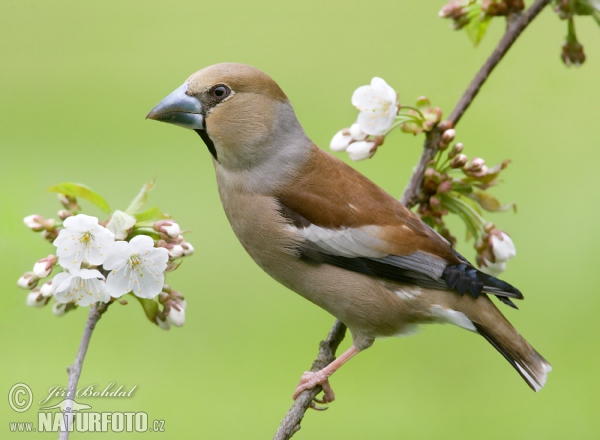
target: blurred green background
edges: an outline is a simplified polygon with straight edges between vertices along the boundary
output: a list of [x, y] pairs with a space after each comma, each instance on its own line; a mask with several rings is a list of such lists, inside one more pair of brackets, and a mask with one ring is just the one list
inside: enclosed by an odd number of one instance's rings
[[[66, 386], [65, 367], [73, 362], [87, 313], [87, 308], [57, 319], [49, 309], [26, 308], [26, 293], [16, 287], [16, 280], [53, 247], [25, 228], [21, 219], [34, 212], [51, 218], [60, 206], [47, 188], [61, 181], [83, 182], [103, 195], [114, 209], [124, 209], [143, 183], [158, 177], [149, 201], [175, 216], [198, 251], [167, 279], [188, 301], [186, 326], [165, 332], [147, 322], [138, 304], [113, 306], [97, 326], [79, 385], [138, 387], [130, 399], [79, 399], [97, 411], [146, 411], [151, 419], [166, 420], [164, 434], [138, 434], [155, 438], [270, 439], [292, 401], [291, 396], [302, 372], [309, 367], [334, 318], [268, 278], [247, 256], [230, 229], [219, 202], [210, 157], [196, 133], [143, 119], [149, 110], [195, 71], [216, 62], [233, 61], [251, 64], [269, 73], [287, 93], [308, 135], [326, 149], [333, 134], [357, 117], [349, 99], [354, 89], [379, 75], [397, 90], [406, 104], [425, 94], [448, 114], [504, 30], [499, 19], [478, 48], [436, 16], [444, 1], [155, 1], [0, 1], [0, 180], [2, 207], [0, 245], [4, 296], [0, 314], [0, 392], [6, 396], [13, 383], [28, 383], [37, 402], [51, 386]], [[527, 30], [495, 72], [459, 125], [459, 136], [469, 156], [483, 156], [491, 165], [509, 157], [514, 161], [493, 193], [503, 201], [516, 201], [519, 212], [487, 216], [513, 237], [519, 251], [504, 276], [526, 294], [519, 311], [502, 308], [511, 321], [554, 366], [546, 388], [535, 395], [497, 352], [482, 339], [452, 326], [430, 326], [412, 338], [383, 340], [345, 366], [331, 379], [338, 398], [325, 413], [308, 412], [297, 439], [466, 439], [600, 439], [599, 337], [595, 324], [600, 306], [598, 279], [598, 127], [600, 60], [600, 32], [591, 19], [577, 19], [578, 33], [589, 59], [581, 69], [567, 69], [558, 58], [567, 25], [548, 9]], [[399, 198], [421, 150], [422, 138], [394, 133], [374, 159], [352, 165]], [[4, 399], [0, 406], [2, 438], [55, 438], [55, 434], [9, 434], [8, 421], [36, 421], [37, 403], [26, 413], [14, 413]], [[473, 260], [472, 246], [461, 242], [460, 250]], [[88, 214], [103, 215], [94, 206], [81, 202]], [[102, 434], [75, 434], [72, 438], [96, 438]], [[464, 226], [454, 223], [457, 235], [463, 238]]]

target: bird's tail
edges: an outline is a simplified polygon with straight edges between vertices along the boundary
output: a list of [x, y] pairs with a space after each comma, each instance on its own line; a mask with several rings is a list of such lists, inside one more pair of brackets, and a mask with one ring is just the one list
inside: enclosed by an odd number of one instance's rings
[[476, 322], [473, 322], [477, 330], [490, 344], [496, 348], [517, 371], [521, 376], [534, 391], [539, 391], [546, 383], [547, 375], [552, 369], [551, 365], [529, 344], [503, 316], [498, 310], [499, 317], [484, 324]]

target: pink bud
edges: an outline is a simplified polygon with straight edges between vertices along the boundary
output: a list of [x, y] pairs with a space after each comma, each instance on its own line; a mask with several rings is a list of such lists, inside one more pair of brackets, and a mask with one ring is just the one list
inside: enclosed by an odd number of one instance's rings
[[49, 255], [48, 257], [41, 259], [34, 265], [33, 270], [34, 275], [38, 278], [44, 278], [51, 274], [53, 268], [57, 261], [57, 257], [53, 255]]
[[65, 220], [67, 218], [71, 216], [73, 216], [73, 214], [71, 211], [67, 210], [59, 210], [58, 212], [58, 216], [61, 220]]
[[182, 242], [181, 245], [183, 249], [184, 256], [189, 256], [193, 254], [194, 252], [194, 247], [188, 242]]
[[437, 189], [437, 193], [445, 193], [451, 191], [452, 187], [452, 182], [450, 181], [444, 181], [442, 182], [441, 182]]
[[43, 231], [44, 227], [45, 218], [42, 217], [38, 215], [31, 215], [24, 218], [23, 221], [26, 226], [32, 230], [36, 232]]
[[447, 145], [453, 141], [455, 137], [456, 133], [455, 129], [449, 129], [445, 131], [444, 131], [441, 138], [443, 143]]
[[171, 220], [162, 220], [164, 221], [159, 221], [155, 223], [153, 227], [156, 231], [164, 233], [171, 237], [175, 238], [178, 237], [181, 231], [179, 225], [175, 222]]
[[458, 156], [454, 157], [454, 158], [451, 162], [451, 167], [457, 169], [457, 168], [461, 168], [465, 166], [468, 160], [467, 156], [463, 154], [459, 154]]

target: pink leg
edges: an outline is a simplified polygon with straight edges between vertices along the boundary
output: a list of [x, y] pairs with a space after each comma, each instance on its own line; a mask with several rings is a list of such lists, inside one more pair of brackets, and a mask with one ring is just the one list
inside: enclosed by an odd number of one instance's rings
[[[335, 399], [335, 395], [327, 379], [346, 362], [360, 351], [353, 344], [351, 347], [331, 363], [324, 368], [316, 372], [305, 372], [300, 381], [293, 396], [294, 401], [298, 397], [300, 393], [306, 390], [314, 388], [317, 385], [321, 385], [324, 393], [322, 400], [315, 400], [319, 403], [327, 403], [331, 402]], [[313, 404], [310, 406], [315, 409], [319, 409]]]

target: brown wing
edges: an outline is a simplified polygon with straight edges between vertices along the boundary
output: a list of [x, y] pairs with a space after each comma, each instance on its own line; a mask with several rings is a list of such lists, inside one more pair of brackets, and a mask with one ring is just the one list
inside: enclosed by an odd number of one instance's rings
[[283, 214], [295, 225], [305, 241], [300, 251], [303, 258], [318, 263], [332, 264], [346, 269], [396, 281], [440, 290], [455, 290], [461, 294], [469, 291], [476, 299], [481, 292], [496, 294], [504, 303], [514, 306], [506, 297], [522, 298], [522, 294], [511, 285], [479, 271], [451, 248], [450, 244], [398, 201], [361, 174], [334, 157], [315, 147], [311, 159], [298, 174], [293, 183], [276, 195]]

